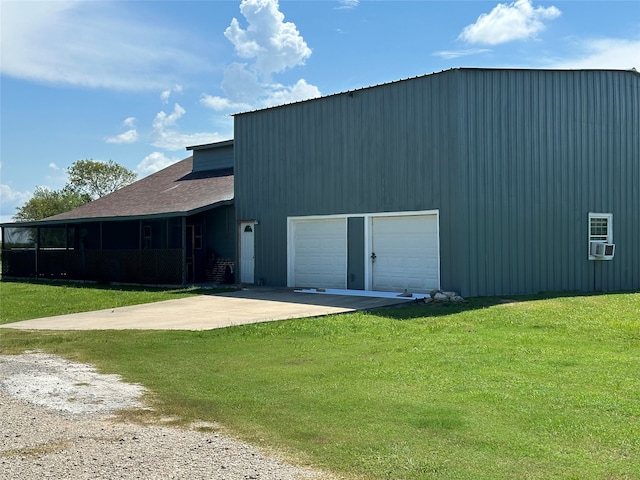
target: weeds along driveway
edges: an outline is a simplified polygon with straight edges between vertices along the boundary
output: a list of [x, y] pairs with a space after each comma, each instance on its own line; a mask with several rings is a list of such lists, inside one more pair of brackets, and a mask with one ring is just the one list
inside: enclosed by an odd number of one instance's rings
[[199, 296], [146, 304], [28, 320], [0, 325], [0, 328], [7, 328], [29, 330], [108, 330], [112, 329], [171, 330], [205, 330], [252, 323], [287, 319], [312, 317], [363, 310], [373, 309], [407, 302], [407, 299], [363, 297], [356, 296], [297, 293], [290, 289], [257, 287], [220, 294]]

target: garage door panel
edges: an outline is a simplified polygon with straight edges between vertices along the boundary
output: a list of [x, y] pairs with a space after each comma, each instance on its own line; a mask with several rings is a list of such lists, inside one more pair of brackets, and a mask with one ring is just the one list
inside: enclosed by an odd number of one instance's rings
[[372, 218], [372, 251], [377, 255], [372, 267], [372, 289], [380, 291], [394, 291], [427, 292], [439, 286], [439, 273], [437, 219], [437, 215], [419, 215], [411, 216], [376, 217]]
[[346, 247], [346, 218], [333, 219], [299, 220], [293, 221], [293, 287], [346, 288], [346, 264], [347, 260]]

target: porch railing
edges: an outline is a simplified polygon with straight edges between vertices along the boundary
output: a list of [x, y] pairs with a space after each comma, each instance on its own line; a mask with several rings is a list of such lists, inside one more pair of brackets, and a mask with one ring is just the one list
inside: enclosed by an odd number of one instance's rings
[[42, 249], [15, 249], [2, 251], [2, 277], [39, 278], [62, 278], [78, 280], [91, 280], [95, 281], [150, 284], [181, 284], [183, 277], [183, 249], [106, 250]]

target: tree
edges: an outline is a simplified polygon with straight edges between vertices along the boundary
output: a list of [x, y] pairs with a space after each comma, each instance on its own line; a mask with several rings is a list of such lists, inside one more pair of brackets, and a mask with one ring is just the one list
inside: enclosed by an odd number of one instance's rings
[[90, 159], [76, 161], [67, 169], [68, 181], [67, 188], [81, 194], [86, 194], [92, 199], [96, 199], [113, 192], [135, 181], [137, 177], [136, 173], [122, 166], [111, 160], [107, 162], [97, 161]]
[[33, 197], [22, 206], [17, 208], [17, 213], [12, 217], [17, 222], [39, 220], [74, 209], [88, 202], [110, 193], [135, 181], [137, 177], [136, 173], [112, 161], [104, 162], [87, 159], [74, 162], [67, 170], [68, 182], [62, 190], [50, 190], [45, 187], [36, 187]]
[[17, 208], [17, 212], [12, 218], [18, 222], [39, 220], [61, 213], [71, 210], [88, 202], [90, 199], [87, 195], [65, 188], [58, 190], [50, 190], [45, 187], [36, 187], [34, 193], [33, 197], [22, 206]]

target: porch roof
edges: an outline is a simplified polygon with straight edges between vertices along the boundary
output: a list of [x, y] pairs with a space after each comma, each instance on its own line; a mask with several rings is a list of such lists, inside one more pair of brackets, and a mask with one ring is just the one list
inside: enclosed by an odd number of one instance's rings
[[233, 169], [192, 172], [193, 157], [191, 156], [183, 160], [105, 196], [67, 212], [46, 218], [37, 222], [22, 222], [2, 225], [6, 226], [22, 226], [65, 223], [73, 223], [81, 221], [117, 220], [163, 216], [180, 216], [193, 214], [212, 207], [232, 203], [234, 196], [234, 180]]

